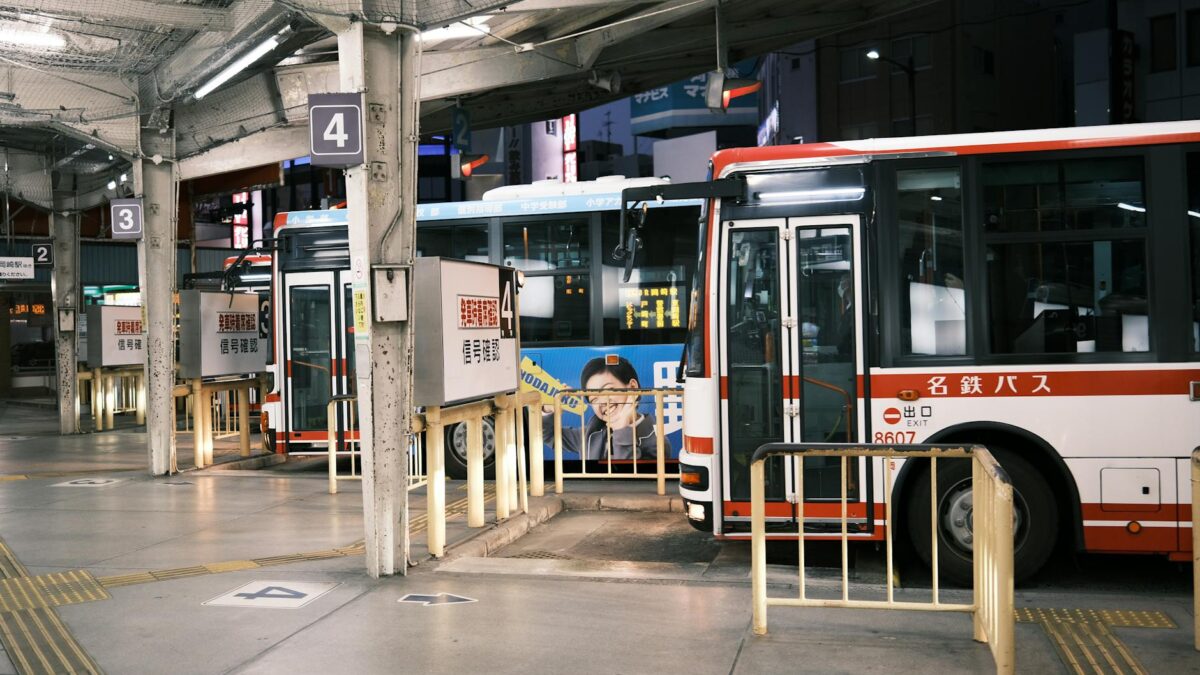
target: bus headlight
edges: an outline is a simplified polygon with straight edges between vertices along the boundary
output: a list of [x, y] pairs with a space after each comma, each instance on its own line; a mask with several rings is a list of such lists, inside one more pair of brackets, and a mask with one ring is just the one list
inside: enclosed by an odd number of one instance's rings
[[699, 521], [705, 521], [705, 506], [699, 503], [689, 502], [687, 504], [687, 516], [690, 520]]

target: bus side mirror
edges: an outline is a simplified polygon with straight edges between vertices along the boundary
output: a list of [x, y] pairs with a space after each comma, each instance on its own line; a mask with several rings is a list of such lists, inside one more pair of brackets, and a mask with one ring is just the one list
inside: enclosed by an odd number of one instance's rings
[[641, 245], [641, 241], [636, 228], [630, 228], [625, 245], [625, 258], [623, 282], [628, 283], [631, 277], [633, 269], [635, 265], [637, 253]]

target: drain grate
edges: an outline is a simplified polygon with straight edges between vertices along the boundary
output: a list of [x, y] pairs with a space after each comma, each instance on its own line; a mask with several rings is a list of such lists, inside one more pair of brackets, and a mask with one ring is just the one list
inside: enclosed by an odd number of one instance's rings
[[563, 560], [568, 560], [573, 559], [572, 556], [554, 552], [546, 551], [525, 551], [506, 556], [507, 558], [526, 559], [540, 559]]

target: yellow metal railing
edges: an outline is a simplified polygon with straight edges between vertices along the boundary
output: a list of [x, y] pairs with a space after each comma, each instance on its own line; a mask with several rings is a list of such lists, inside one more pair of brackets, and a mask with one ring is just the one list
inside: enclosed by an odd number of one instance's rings
[[[338, 493], [337, 482], [344, 480], [361, 480], [361, 445], [357, 422], [358, 416], [357, 396], [353, 394], [336, 396], [327, 404], [328, 491], [330, 495]], [[414, 419], [413, 445], [408, 455], [408, 468], [407, 487], [410, 491], [426, 485], [427, 480], [424, 441], [418, 432], [422, 429], [420, 420]], [[340, 404], [346, 404], [345, 409], [343, 436], [339, 440], [337, 411]], [[341, 455], [349, 458], [350, 474], [339, 474], [337, 459]]]
[[[521, 418], [523, 409], [531, 409], [529, 437], [540, 439], [540, 395], [535, 391], [519, 394], [502, 394], [491, 399], [444, 408], [433, 406], [413, 415], [412, 429], [414, 442], [409, 454], [409, 490], [426, 486], [427, 544], [431, 556], [440, 557], [444, 554], [446, 517], [444, 456], [445, 427], [462, 422], [467, 424], [468, 464], [468, 496], [467, 525], [476, 528], [485, 526], [484, 485], [483, 418], [493, 417], [495, 430], [496, 520], [508, 519], [514, 510], [528, 513], [527, 451], [532, 459], [536, 451], [537, 480], [534, 484], [534, 496], [540, 496], [540, 469], [542, 445], [526, 439]], [[329, 493], [337, 493], [337, 481], [362, 479], [354, 463], [359, 456], [359, 448], [343, 450], [351, 457], [351, 475], [338, 475], [337, 470], [338, 448], [336, 406], [342, 403], [356, 403], [356, 396], [337, 396], [329, 402], [327, 412], [329, 423]], [[356, 420], [356, 405], [349, 405], [347, 438], [355, 436], [351, 442], [358, 446], [358, 438], [353, 433]]]
[[[751, 466], [751, 497], [753, 632], [759, 636], [767, 633], [767, 606], [828, 607], [959, 612], [973, 613], [974, 640], [988, 643], [999, 673], [1015, 672], [1013, 586], [1013, 491], [1008, 476], [985, 448], [924, 445], [879, 446], [875, 445], [769, 443], [755, 450]], [[894, 596], [893, 553], [893, 521], [891, 503], [893, 459], [928, 458], [930, 466], [932, 600], [928, 602], [898, 601]], [[849, 458], [881, 458], [884, 470], [887, 600], [856, 600], [849, 598], [847, 494]], [[805, 524], [803, 466], [806, 457], [840, 457], [841, 473], [841, 504], [842, 592], [840, 600], [808, 598], [806, 591], [804, 528]], [[938, 460], [965, 459], [972, 461], [974, 591], [972, 604], [944, 603], [939, 597], [937, 478]], [[776, 456], [793, 456], [795, 495], [799, 542], [799, 591], [797, 597], [767, 597], [766, 575], [765, 461]]]
[[[95, 432], [113, 428], [116, 414], [131, 413], [135, 414], [136, 424], [145, 424], [146, 395], [143, 368], [135, 366], [118, 368], [82, 370], [77, 371], [76, 380], [75, 429], [79, 429], [80, 413], [83, 402], [86, 398], [89, 405]], [[86, 387], [82, 386], [82, 382], [89, 382], [90, 386]]]
[[1194, 648], [1200, 652], [1200, 508], [1197, 508], [1197, 495], [1200, 495], [1200, 446], [1193, 450], [1191, 462], [1191, 505], [1193, 572], [1194, 577], [1193, 596], [1194, 609], [1193, 613], [1194, 633]]
[[[678, 405], [682, 405], [683, 390], [678, 388], [621, 388], [617, 389], [564, 389], [554, 393], [553, 428], [553, 440], [556, 494], [563, 493], [563, 478], [614, 478], [657, 479], [657, 494], [665, 495], [665, 480], [669, 478], [678, 479], [678, 471], [668, 474], [666, 470], [666, 457], [668, 450], [664, 427], [665, 399], [669, 397], [679, 401]], [[564, 438], [562, 420], [564, 402], [568, 397], [582, 406], [605, 407], [605, 399], [622, 398], [626, 400], [606, 405], [610, 409], [616, 409], [615, 415], [622, 417], [623, 429], [632, 426], [629, 456], [623, 450], [614, 452], [615, 430], [611, 421], [595, 414], [588, 422], [583, 410], [575, 410], [580, 419], [578, 440], [575, 450], [579, 453], [581, 470], [573, 473], [566, 473], [563, 468]], [[654, 435], [654, 448], [655, 470], [651, 472], [642, 469], [648, 449], [642, 447], [637, 434], [639, 420], [637, 410], [641, 396], [652, 396], [655, 404]], [[603, 471], [588, 471], [588, 461], [597, 460], [606, 465]], [[613, 469], [626, 461], [632, 466], [629, 472], [617, 472]], [[597, 426], [590, 434], [587, 429], [592, 426]], [[604, 421], [599, 427], [598, 420]]]

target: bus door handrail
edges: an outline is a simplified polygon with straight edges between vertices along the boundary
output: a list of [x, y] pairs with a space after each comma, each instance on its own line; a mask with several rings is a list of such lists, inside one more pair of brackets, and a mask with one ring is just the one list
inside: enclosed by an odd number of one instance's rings
[[[1015, 673], [1013, 547], [1013, 489], [1009, 477], [984, 446], [898, 445], [814, 443], [768, 443], [757, 448], [751, 457], [752, 625], [755, 635], [767, 634], [767, 606], [778, 606], [960, 612], [973, 614], [974, 639], [989, 645], [998, 673]], [[894, 596], [892, 487], [894, 459], [928, 458], [930, 474], [931, 602], [897, 601]], [[884, 467], [886, 555], [886, 600], [858, 600], [850, 598], [848, 571], [848, 531], [847, 498], [848, 458], [880, 458]], [[803, 465], [806, 457], [839, 457], [841, 472], [840, 514], [841, 564], [841, 597], [837, 599], [808, 598], [806, 593], [804, 487]], [[939, 542], [937, 476], [938, 462], [947, 458], [972, 461], [974, 582], [972, 603], [942, 603], [938, 585], [938, 546]], [[792, 457], [794, 461], [799, 575], [797, 597], [767, 597], [766, 554], [765, 463], [771, 457]]]

